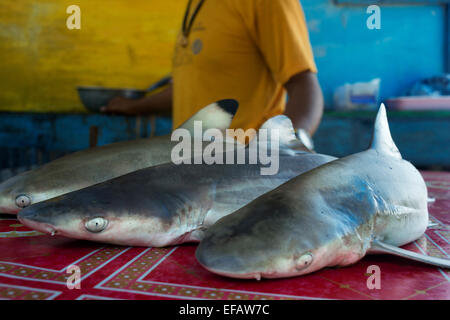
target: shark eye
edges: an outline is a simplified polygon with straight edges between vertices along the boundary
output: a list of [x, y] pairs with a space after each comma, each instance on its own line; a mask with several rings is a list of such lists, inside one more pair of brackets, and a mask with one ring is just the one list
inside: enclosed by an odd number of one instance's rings
[[108, 220], [102, 217], [98, 217], [91, 219], [85, 223], [85, 228], [90, 232], [94, 233], [98, 233], [102, 231], [106, 228], [108, 224]]
[[31, 204], [31, 200], [28, 196], [24, 195], [20, 195], [16, 197], [15, 201], [17, 206], [21, 208], [24, 208], [30, 205]]
[[313, 257], [312, 253], [308, 253], [310, 252], [304, 254], [297, 259], [297, 269], [302, 269], [308, 266], [312, 263], [313, 259]]

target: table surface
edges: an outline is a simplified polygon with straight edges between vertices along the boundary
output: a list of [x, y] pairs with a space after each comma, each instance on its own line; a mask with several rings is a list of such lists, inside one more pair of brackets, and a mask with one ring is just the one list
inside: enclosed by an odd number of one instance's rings
[[[187, 245], [165, 248], [121, 247], [40, 234], [23, 226], [16, 220], [8, 218], [0, 221], [0, 299], [408, 299], [450, 299], [450, 271], [387, 255], [369, 255], [351, 267], [325, 269], [309, 275], [293, 278], [274, 280], [238, 280], [225, 278], [208, 272], [197, 263], [194, 256], [196, 245]], [[435, 202], [429, 204], [430, 219], [439, 225], [430, 228], [422, 238], [403, 248], [443, 258], [450, 258], [450, 173], [438, 172], [422, 172], [427, 184], [430, 197], [435, 198]], [[81, 272], [81, 288], [70, 290], [67, 286], [67, 268], [71, 265], [77, 265]], [[368, 289], [367, 284], [369, 277], [367, 269], [372, 265], [379, 266], [381, 273], [381, 289]]]

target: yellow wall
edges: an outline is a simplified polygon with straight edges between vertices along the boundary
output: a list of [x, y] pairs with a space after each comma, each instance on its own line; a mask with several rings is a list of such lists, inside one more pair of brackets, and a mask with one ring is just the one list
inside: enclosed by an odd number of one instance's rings
[[[18, 1], [0, 1], [0, 111], [41, 111], [77, 112], [85, 110], [78, 98], [76, 85], [90, 85], [145, 88], [158, 79], [170, 72], [172, 49], [184, 12], [186, 0], [72, 0], [20, 0]], [[66, 19], [70, 16], [66, 12], [66, 8], [73, 3], [81, 7], [81, 30], [69, 30], [66, 26]]]

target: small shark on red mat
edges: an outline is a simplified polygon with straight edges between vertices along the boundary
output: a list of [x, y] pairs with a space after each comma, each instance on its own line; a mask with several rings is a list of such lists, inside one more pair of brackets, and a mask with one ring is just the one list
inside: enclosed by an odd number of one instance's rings
[[[62, 157], [35, 169], [24, 172], [0, 183], [0, 213], [16, 214], [21, 210], [31, 205], [74, 191], [112, 179], [137, 170], [161, 164], [170, 162], [172, 149], [178, 143], [171, 140], [171, 134], [155, 137], [115, 143], [76, 152]], [[194, 133], [194, 122], [202, 121], [203, 129], [211, 128], [225, 130], [229, 127], [238, 108], [238, 101], [231, 99], [224, 99], [211, 104], [201, 109], [189, 119], [179, 127]]]
[[[263, 127], [280, 133], [277, 140], [284, 143], [279, 144], [278, 173], [271, 175], [262, 175], [260, 170], [266, 166], [261, 162], [253, 164], [245, 160], [243, 164], [183, 164], [177, 165], [170, 163], [139, 170], [111, 180], [32, 205], [19, 212], [18, 218], [24, 225], [39, 231], [71, 238], [126, 245], [162, 247], [187, 242], [197, 242], [201, 240], [206, 229], [220, 218], [235, 211], [259, 196], [275, 188], [298, 175], [335, 159], [335, 157], [301, 151], [295, 148], [299, 143], [291, 121], [286, 116], [280, 115], [265, 121]], [[251, 150], [246, 147], [244, 156], [247, 160], [251, 158]], [[228, 153], [221, 154], [226, 158]]]
[[426, 256], [398, 248], [421, 237], [427, 228], [428, 222], [427, 189], [422, 176], [412, 164], [404, 160], [391, 137], [384, 105], [381, 105], [376, 118], [371, 146], [368, 150], [332, 161], [292, 179], [275, 189], [259, 197], [244, 207], [222, 218], [209, 228], [196, 251], [196, 258], [202, 266], [213, 273], [234, 278], [279, 278], [305, 275], [327, 267], [352, 265], [370, 253], [388, 253], [450, 269], [450, 260]]

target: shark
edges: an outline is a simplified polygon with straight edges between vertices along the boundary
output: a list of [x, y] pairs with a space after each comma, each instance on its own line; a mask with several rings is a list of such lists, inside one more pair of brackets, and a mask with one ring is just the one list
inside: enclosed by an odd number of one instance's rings
[[367, 254], [391, 254], [445, 268], [450, 268], [450, 260], [418, 254], [398, 247], [419, 239], [428, 227], [427, 187], [419, 171], [409, 162], [403, 159], [390, 134], [385, 107], [381, 105], [376, 117], [371, 145], [367, 150], [323, 164], [288, 181], [271, 191], [262, 195], [238, 210], [221, 218], [206, 231], [195, 253], [197, 261], [206, 269], [221, 276], [244, 279], [282, 278], [306, 275], [328, 267], [345, 267], [356, 263]]
[[[278, 154], [278, 172], [270, 175], [261, 174], [261, 169], [267, 165], [260, 162], [230, 163], [194, 164], [182, 163], [178, 164], [168, 163], [139, 170], [107, 181], [31, 205], [18, 213], [18, 218], [21, 223], [31, 228], [45, 233], [78, 239], [122, 245], [164, 247], [183, 243], [200, 241], [208, 227], [224, 216], [237, 210], [259, 196], [277, 187], [295, 176], [335, 159], [331, 156], [297, 150], [294, 146], [299, 145], [291, 121], [286, 116], [280, 115], [266, 121], [262, 127], [279, 132], [278, 138], [282, 142]], [[250, 148], [244, 148], [245, 159], [251, 157]], [[229, 152], [225, 152], [220, 155], [227, 158]], [[274, 153], [275, 147], [271, 146], [269, 151]]]
[[[171, 161], [171, 151], [177, 142], [171, 140], [171, 134], [130, 141], [120, 142], [79, 151], [59, 158], [33, 170], [24, 172], [0, 183], [0, 213], [16, 214], [21, 210], [33, 204], [112, 179], [131, 172]], [[205, 129], [212, 128], [220, 130], [224, 130], [229, 127], [238, 108], [238, 101], [231, 99], [224, 99], [211, 104], [201, 109], [189, 119], [179, 127], [194, 133], [194, 124], [199, 120]]]

